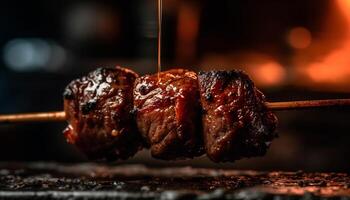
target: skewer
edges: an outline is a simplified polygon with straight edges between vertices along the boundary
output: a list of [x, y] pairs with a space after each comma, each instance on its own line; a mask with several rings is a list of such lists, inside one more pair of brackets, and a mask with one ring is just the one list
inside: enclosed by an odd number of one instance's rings
[[[295, 110], [314, 108], [333, 107], [337, 107], [350, 106], [350, 99], [329, 99], [327, 100], [311, 100], [301, 101], [279, 102], [266, 102], [267, 108], [272, 111]], [[27, 114], [18, 114], [0, 115], [0, 123], [6, 123], [27, 122], [44, 122], [63, 121], [67, 118], [64, 111], [59, 111], [57, 112], [31, 113]]]
[[0, 115], [0, 123], [8, 123], [27, 122], [40, 122], [59, 121], [63, 121], [66, 119], [65, 112], [63, 111], [59, 112], [48, 112], [38, 113], [18, 114]]
[[350, 106], [350, 99], [328, 99], [326, 100], [311, 100], [299, 101], [279, 102], [266, 102], [266, 105], [269, 110], [273, 111], [292, 110], [308, 109], [313, 108], [333, 107], [337, 107]]

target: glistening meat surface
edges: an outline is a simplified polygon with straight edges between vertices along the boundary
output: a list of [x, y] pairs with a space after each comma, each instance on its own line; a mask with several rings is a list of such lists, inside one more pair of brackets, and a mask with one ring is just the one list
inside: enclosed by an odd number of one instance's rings
[[202, 72], [198, 75], [203, 115], [203, 133], [206, 152], [208, 157], [215, 162], [234, 161], [246, 157], [261, 156], [265, 154], [272, 140], [277, 136], [274, 132], [277, 124], [277, 117], [271, 112], [267, 111], [265, 104], [265, 97], [259, 90], [255, 88], [254, 84], [246, 74], [236, 69], [231, 71], [218, 71]]
[[182, 158], [190, 158], [201, 155], [203, 151], [202, 145], [200, 111], [198, 82], [196, 73], [189, 71], [180, 69], [176, 69], [153, 75], [148, 75], [140, 77], [136, 81], [134, 93], [134, 104], [137, 110], [137, 124], [140, 132], [150, 146], [152, 156], [158, 158], [168, 160]]
[[209, 158], [215, 162], [221, 162], [234, 161], [246, 157], [261, 156], [265, 154], [272, 140], [277, 136], [274, 132], [277, 124], [277, 117], [266, 108], [264, 95], [257, 89], [247, 75], [240, 71], [216, 71], [202, 72], [198, 75], [194, 72], [181, 69], [171, 70], [152, 75], [147, 75], [140, 77], [135, 73], [123, 68], [118, 67], [114, 68], [101, 68], [87, 75], [70, 83], [67, 87], [64, 94], [64, 105], [67, 119], [69, 124], [64, 133], [69, 143], [74, 144], [91, 159], [106, 159], [111, 160], [126, 159], [132, 156], [139, 150], [144, 147], [150, 148], [153, 157], [166, 160], [170, 160], [196, 157], [202, 155], [205, 151]]
[[142, 140], [137, 130], [135, 121], [131, 112], [133, 108], [133, 88], [134, 82], [138, 75], [130, 70], [118, 67], [113, 68], [100, 68], [81, 78], [73, 81], [68, 85], [64, 93], [64, 107], [69, 125], [65, 131], [65, 135], [68, 142], [74, 144], [91, 159], [106, 159], [111, 160], [126, 159], [133, 155], [142, 148]]

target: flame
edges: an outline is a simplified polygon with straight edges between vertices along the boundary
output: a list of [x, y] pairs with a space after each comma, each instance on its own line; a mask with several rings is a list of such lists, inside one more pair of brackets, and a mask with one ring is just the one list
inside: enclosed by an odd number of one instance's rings
[[336, 0], [336, 1], [338, 5], [340, 10], [341, 8], [342, 12], [348, 21], [349, 19], [350, 21], [350, 11], [349, 13], [350, 5], [350, 0]]
[[[315, 29], [308, 29], [304, 27], [297, 26], [292, 28], [285, 39], [288, 44], [293, 48], [293, 54], [287, 59], [277, 59], [277, 55], [270, 57], [259, 52], [231, 52], [224, 55], [211, 54], [203, 57], [202, 66], [226, 66], [219, 69], [240, 68], [246, 70], [259, 87], [262, 86], [275, 87], [287, 84], [311, 87], [314, 89], [345, 91], [350, 91], [350, 21], [350, 0], [335, 0], [330, 2], [327, 15], [323, 24], [322, 30]], [[285, 69], [280, 63], [293, 66]], [[182, 54], [187, 51], [181, 51]], [[206, 69], [213, 69], [209, 67]], [[180, 49], [186, 49], [185, 47]]]
[[[308, 66], [304, 72], [310, 79], [316, 83], [338, 84], [337, 85], [346, 83], [350, 83], [350, 78], [349, 80], [350, 72], [350, 34], [346, 32], [346, 37], [339, 48], [332, 51], [322, 59], [318, 61], [312, 63], [308, 65]], [[337, 3], [338, 9], [342, 12], [344, 19], [345, 17], [347, 27], [343, 28], [350, 28], [350, 0], [336, 0], [336, 5]]]

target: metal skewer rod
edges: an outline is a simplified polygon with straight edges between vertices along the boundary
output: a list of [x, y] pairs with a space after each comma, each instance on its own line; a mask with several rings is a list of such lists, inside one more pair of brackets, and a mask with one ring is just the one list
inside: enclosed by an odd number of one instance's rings
[[[312, 100], [300, 101], [278, 102], [266, 102], [267, 108], [272, 111], [295, 110], [308, 109], [313, 108], [336, 107], [343, 107], [350, 106], [350, 99], [330, 99], [326, 100]], [[0, 123], [7, 123], [30, 122], [44, 122], [63, 121], [67, 118], [64, 111], [59, 111], [57, 112], [48, 112], [38, 113], [20, 114], [16, 114], [0, 115]]]

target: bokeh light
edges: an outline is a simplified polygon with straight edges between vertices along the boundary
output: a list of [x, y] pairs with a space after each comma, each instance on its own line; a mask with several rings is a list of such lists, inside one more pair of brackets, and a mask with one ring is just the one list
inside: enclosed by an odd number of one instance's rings
[[282, 84], [286, 77], [286, 72], [285, 68], [278, 63], [274, 61], [270, 61], [255, 67], [251, 69], [252, 75], [252, 77], [257, 83], [258, 84], [262, 86], [276, 86], [280, 84]]
[[66, 53], [64, 49], [53, 41], [44, 40], [39, 38], [18, 38], [10, 41], [4, 46], [3, 53], [3, 59], [6, 66], [10, 69], [16, 71], [33, 71], [42, 69], [46, 70], [51, 71], [59, 70], [64, 64], [66, 60]]
[[310, 45], [312, 41], [312, 36], [309, 30], [303, 27], [296, 27], [292, 29], [291, 29], [288, 35], [287, 39], [290, 46], [296, 49], [304, 49], [310, 46]]

